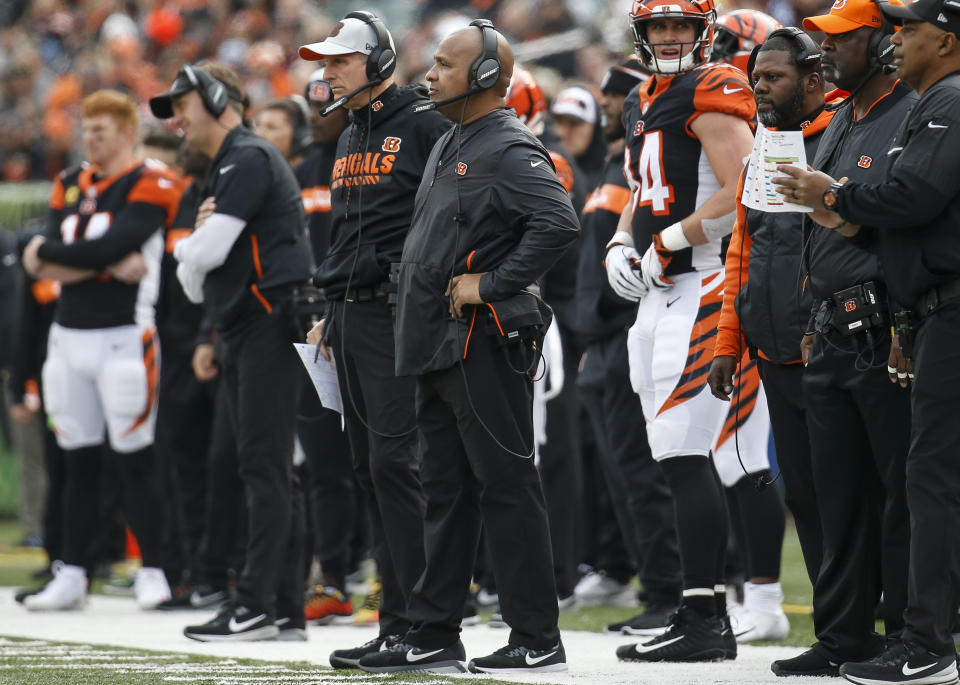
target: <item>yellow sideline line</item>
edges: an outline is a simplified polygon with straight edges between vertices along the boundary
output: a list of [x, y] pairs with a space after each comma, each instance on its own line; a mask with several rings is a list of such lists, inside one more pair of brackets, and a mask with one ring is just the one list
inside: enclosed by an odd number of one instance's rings
[[782, 607], [784, 612], [788, 614], [797, 614], [808, 615], [812, 614], [812, 606], [807, 605], [787, 604], [783, 604]]

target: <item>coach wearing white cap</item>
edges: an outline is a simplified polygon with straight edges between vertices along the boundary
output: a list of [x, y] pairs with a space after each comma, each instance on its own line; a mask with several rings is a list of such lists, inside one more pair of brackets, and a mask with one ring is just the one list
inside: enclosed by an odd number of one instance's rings
[[314, 276], [314, 284], [322, 290], [328, 302], [327, 317], [308, 334], [307, 341], [318, 345], [325, 358], [332, 352], [337, 368], [355, 474], [367, 500], [382, 585], [378, 637], [356, 648], [334, 650], [329, 661], [336, 668], [354, 668], [362, 655], [384, 648], [409, 630], [406, 602], [424, 567], [423, 502], [418, 465], [414, 378], [395, 376], [393, 312], [386, 293], [391, 263], [399, 262], [412, 217], [414, 200], [431, 148], [451, 124], [438, 112], [413, 113], [416, 107], [431, 104], [422, 85], [396, 86], [392, 79], [397, 57], [392, 37], [380, 19], [369, 12], [352, 12], [334, 26], [326, 40], [299, 48], [302, 59], [325, 61], [324, 75], [336, 98], [323, 111], [329, 113], [341, 106], [350, 111], [350, 124], [339, 137], [329, 185], [330, 197], [331, 245]]
[[564, 148], [576, 161], [589, 178], [591, 188], [595, 185], [603, 171], [607, 150], [607, 146], [603, 130], [602, 114], [598, 103], [589, 90], [579, 86], [573, 86], [560, 91], [550, 107], [554, 128]]

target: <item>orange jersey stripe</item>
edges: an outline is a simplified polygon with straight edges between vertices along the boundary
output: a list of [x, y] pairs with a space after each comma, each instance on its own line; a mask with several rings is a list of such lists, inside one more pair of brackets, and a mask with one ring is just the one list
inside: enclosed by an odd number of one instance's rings
[[173, 254], [176, 244], [180, 241], [188, 237], [192, 234], [193, 229], [189, 228], [179, 228], [175, 229], [171, 229], [167, 232], [165, 248], [166, 253]]
[[272, 312], [272, 307], [269, 302], [262, 294], [256, 284], [251, 284], [250, 288], [251, 291], [264, 308], [268, 314]]
[[328, 186], [316, 186], [311, 188], [306, 188], [301, 190], [301, 196], [304, 209], [307, 214], [317, 213], [315, 212], [327, 213], [331, 211], [331, 203], [330, 190]]
[[603, 184], [594, 190], [587, 198], [582, 213], [584, 215], [597, 210], [605, 210], [618, 215], [622, 213], [623, 209], [629, 202], [631, 198], [631, 193], [629, 189], [624, 187], [612, 184]]
[[258, 281], [263, 279], [263, 272], [259, 252], [258, 241], [256, 235], [252, 234], [250, 235], [253, 260]]

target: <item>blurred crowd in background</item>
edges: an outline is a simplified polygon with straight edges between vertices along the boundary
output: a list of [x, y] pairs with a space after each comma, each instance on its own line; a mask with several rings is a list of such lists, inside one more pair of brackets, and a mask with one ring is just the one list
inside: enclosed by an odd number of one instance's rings
[[[151, 122], [146, 100], [169, 86], [182, 63], [211, 59], [229, 64], [242, 75], [251, 101], [251, 115], [269, 101], [299, 92], [315, 65], [298, 59], [297, 47], [326, 36], [338, 17], [361, 6], [382, 16], [398, 42], [399, 62], [396, 79], [402, 84], [422, 80], [439, 38], [479, 16], [490, 18], [510, 39], [521, 62], [531, 66], [548, 98], [570, 81], [597, 85], [607, 69], [631, 50], [627, 19], [632, 0], [367, 0], [359, 3], [352, 0], [5, 0], [0, 3], [0, 182], [51, 179], [66, 166], [79, 161], [79, 105], [84, 96], [104, 86], [128, 92], [143, 104], [142, 120]], [[796, 18], [825, 10], [825, 0], [728, 0], [719, 4], [721, 12], [744, 7], [764, 10], [785, 25], [797, 24]]]

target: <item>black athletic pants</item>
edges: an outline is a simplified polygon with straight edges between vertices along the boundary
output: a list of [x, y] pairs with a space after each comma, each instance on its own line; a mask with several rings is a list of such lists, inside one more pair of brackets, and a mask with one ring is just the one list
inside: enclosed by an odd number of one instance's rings
[[422, 476], [427, 505], [425, 525], [426, 567], [410, 599], [410, 618], [417, 627], [407, 635], [409, 642], [424, 649], [453, 645], [459, 636], [462, 611], [468, 592], [482, 524], [486, 537], [504, 620], [511, 628], [509, 643], [535, 649], [552, 648], [559, 640], [557, 598], [547, 515], [539, 475], [533, 461], [532, 381], [522, 372], [533, 364], [532, 352], [516, 343], [501, 347], [491, 334], [480, 332], [471, 337], [467, 359], [460, 365], [417, 378], [417, 419], [422, 435]]
[[312, 545], [307, 545], [318, 558], [325, 581], [346, 592], [345, 578], [349, 570], [350, 545], [356, 525], [355, 484], [348, 440], [342, 426], [341, 413], [323, 407], [308, 376], [303, 373], [304, 383], [297, 420], [298, 437], [305, 454], [308, 474], [307, 489], [313, 536]]
[[[213, 386], [199, 382], [193, 374], [191, 352], [175, 349], [172, 344], [163, 348], [163, 357], [160, 376], [156, 444], [161, 466], [164, 470], [167, 501], [172, 503], [167, 529], [166, 561], [168, 565], [178, 557], [180, 570], [185, 572], [195, 582], [200, 572], [198, 552], [204, 529], [207, 473], [207, 460], [214, 406]], [[171, 582], [180, 582], [180, 577], [174, 577]]]
[[553, 550], [555, 579], [559, 596], [565, 598], [571, 595], [578, 580], [577, 568], [578, 558], [578, 528], [582, 510], [581, 472], [582, 468], [581, 447], [576, 379], [582, 350], [576, 342], [574, 333], [562, 327], [560, 331], [563, 357], [564, 383], [559, 393], [546, 402], [546, 443], [540, 447], [540, 475], [547, 508]]
[[759, 358], [758, 369], [766, 395], [779, 469], [784, 486], [786, 504], [793, 517], [808, 577], [813, 584], [816, 580], [823, 559], [823, 533], [814, 486], [807, 421], [807, 402], [802, 389], [804, 366], [800, 364], [781, 365]]
[[415, 404], [415, 378], [395, 376], [393, 315], [385, 298], [361, 303], [336, 303], [328, 317], [328, 344], [336, 361], [341, 397], [357, 481], [366, 493], [373, 537], [374, 555], [378, 563], [382, 585], [380, 616], [380, 636], [404, 634], [411, 626], [407, 616], [407, 603], [411, 592], [424, 567], [423, 534], [423, 502], [418, 461]]
[[301, 364], [292, 344], [296, 334], [286, 303], [277, 303], [270, 314], [258, 312], [250, 315], [238, 326], [223, 333], [226, 349], [223, 364], [223, 379], [227, 408], [236, 437], [239, 473], [244, 486], [248, 518], [248, 537], [246, 562], [237, 584], [237, 598], [240, 603], [275, 616], [296, 614], [296, 606], [302, 613], [304, 588], [302, 559], [304, 514], [302, 496], [293, 479], [292, 464], [296, 412], [300, 391]]
[[[867, 659], [880, 651], [884, 641], [874, 633], [874, 612], [883, 591], [886, 629], [889, 634], [902, 628], [906, 596], [909, 534], [905, 482], [905, 463], [909, 444], [910, 416], [908, 392], [890, 383], [885, 369], [890, 337], [876, 341], [872, 356], [862, 338], [857, 352], [854, 340], [831, 333], [829, 341], [818, 335], [806, 367], [802, 385], [806, 403], [814, 485], [823, 528], [824, 545], [822, 565], [813, 590], [814, 628], [820, 644], [838, 661]], [[857, 370], [860, 351], [859, 364], [872, 359], [878, 368]]]
[[960, 350], [957, 343], [960, 338], [960, 303], [955, 300], [944, 305], [925, 319], [918, 333], [913, 362], [914, 379], [911, 400], [913, 422], [906, 474], [911, 529], [908, 607], [906, 611], [904, 637], [917, 641], [935, 654], [946, 655], [954, 652], [950, 628], [960, 602], [960, 503], [960, 436], [956, 425], [960, 410]]
[[626, 544], [638, 567], [638, 574], [648, 603], [671, 606], [680, 603], [681, 572], [672, 496], [660, 466], [653, 460], [648, 442], [640, 399], [630, 385], [625, 331], [607, 339], [591, 343], [587, 348], [580, 383], [581, 396], [593, 422], [606, 483], [611, 493], [610, 500]]

